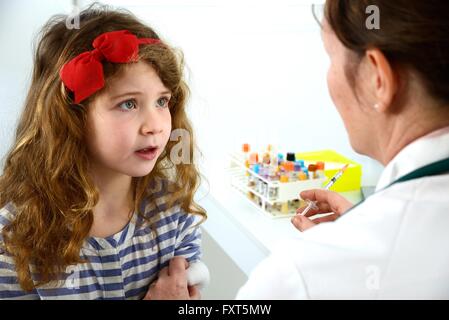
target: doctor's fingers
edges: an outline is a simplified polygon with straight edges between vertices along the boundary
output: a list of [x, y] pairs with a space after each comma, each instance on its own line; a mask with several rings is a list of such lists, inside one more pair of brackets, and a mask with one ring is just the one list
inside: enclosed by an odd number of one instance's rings
[[313, 189], [311, 190], [304, 191], [300, 193], [301, 198], [305, 200], [317, 201], [319, 203], [326, 203], [330, 208], [329, 212], [339, 213], [340, 214], [345, 212], [354, 205], [338, 193], [332, 191], [320, 189]]
[[199, 289], [197, 286], [188, 286], [188, 288], [190, 299], [195, 300], [200, 300], [201, 298], [200, 290]]
[[169, 266], [165, 267], [159, 271], [158, 275], [158, 279], [160, 278], [164, 278], [168, 277], [168, 267]]
[[174, 276], [182, 275], [185, 271], [185, 270], [188, 266], [188, 262], [182, 257], [174, 257], [169, 261], [169, 265], [160, 270], [158, 274], [158, 279], [162, 279]]
[[300, 193], [300, 197], [305, 200], [316, 201], [320, 202], [329, 203], [331, 199], [333, 196], [334, 192], [328, 190], [322, 189], [310, 189], [312, 190], [307, 190], [303, 191]]
[[149, 293], [152, 295], [153, 299], [176, 299], [181, 296], [184, 297], [188, 297], [187, 279], [186, 268], [188, 265], [187, 261], [181, 257], [175, 257], [170, 260], [169, 265], [160, 270], [157, 280], [153, 282], [150, 286]]
[[[307, 217], [309, 217], [318, 214], [323, 214], [330, 213], [333, 211], [328, 203], [321, 202], [317, 202], [316, 204], [317, 208], [313, 209], [313, 208], [308, 211], [305, 215]], [[297, 209], [296, 213], [300, 214], [306, 209], [307, 205], [306, 205], [302, 207], [298, 209]]]
[[172, 278], [172, 281], [178, 286], [187, 286], [187, 274], [186, 269], [188, 268], [189, 264], [185, 258], [180, 256], [175, 256], [170, 260], [168, 268], [168, 277]]
[[292, 224], [301, 232], [311, 228], [316, 225], [313, 221], [308, 218], [301, 215], [295, 215], [291, 220]]
[[338, 213], [334, 213], [336, 214], [331, 214], [326, 216], [314, 219], [312, 221], [317, 224], [325, 222], [331, 222], [337, 220], [341, 215]]

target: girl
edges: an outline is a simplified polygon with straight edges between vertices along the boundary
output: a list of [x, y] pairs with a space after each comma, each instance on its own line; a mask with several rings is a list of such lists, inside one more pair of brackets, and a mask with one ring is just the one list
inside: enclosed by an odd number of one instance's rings
[[[197, 224], [206, 218], [206, 212], [192, 200], [199, 181], [199, 173], [190, 160], [179, 163], [169, 156], [178, 148], [177, 143], [169, 140], [172, 129], [185, 131], [191, 136], [192, 130], [185, 112], [188, 89], [182, 77], [183, 66], [174, 51], [159, 39], [156, 33], [127, 12], [111, 11], [104, 7], [92, 6], [80, 13], [80, 29], [66, 29], [66, 16], [55, 16], [44, 27], [36, 53], [32, 82], [17, 130], [15, 143], [7, 156], [3, 175], [0, 179], [0, 298], [55, 299], [139, 299], [144, 297], [150, 285], [174, 256], [183, 256], [189, 263], [200, 259], [200, 232]], [[193, 143], [189, 143], [186, 150], [193, 155]]]

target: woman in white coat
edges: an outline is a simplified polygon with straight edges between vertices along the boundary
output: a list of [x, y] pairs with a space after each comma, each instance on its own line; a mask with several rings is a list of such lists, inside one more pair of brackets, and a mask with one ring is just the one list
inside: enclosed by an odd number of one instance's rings
[[[449, 2], [445, 0], [326, 0], [322, 32], [323, 43], [331, 61], [328, 77], [328, 85], [331, 96], [343, 120], [353, 147], [356, 151], [377, 160], [386, 166], [378, 183], [376, 193], [355, 207], [341, 196], [330, 191], [314, 190], [302, 193], [303, 199], [318, 200], [319, 209], [309, 213], [307, 218], [298, 214], [291, 222], [303, 233], [280, 242], [278, 248], [257, 266], [237, 295], [237, 299], [382, 299], [449, 298], [449, 160], [449, 19]], [[154, 292], [157, 296], [188, 297], [182, 269], [161, 280]], [[380, 29], [367, 29], [367, 19], [371, 18], [366, 12], [369, 5], [377, 6], [380, 17]], [[313, 220], [309, 218], [318, 213], [330, 213], [327, 217]]]
[[[377, 160], [386, 166], [377, 185], [376, 193], [355, 207], [338, 194], [328, 191], [313, 190], [300, 194], [303, 198], [319, 201], [319, 208], [305, 217], [298, 215], [291, 220], [301, 232], [295, 238], [282, 241], [269, 257], [257, 266], [236, 297], [242, 299], [449, 299], [449, 153], [449, 19], [449, 2], [445, 0], [424, 1], [420, 0], [327, 0], [325, 7], [322, 32], [323, 43], [331, 62], [328, 74], [328, 85], [331, 96], [343, 120], [354, 150]], [[367, 10], [368, 5], [377, 5], [380, 13], [380, 29], [366, 29]], [[328, 217], [317, 220], [309, 219], [316, 213], [331, 213]]]

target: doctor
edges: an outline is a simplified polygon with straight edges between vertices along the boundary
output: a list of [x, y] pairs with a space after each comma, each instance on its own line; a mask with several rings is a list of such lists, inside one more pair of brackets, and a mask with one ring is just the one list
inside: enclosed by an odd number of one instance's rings
[[[324, 46], [330, 58], [328, 85], [331, 96], [343, 120], [354, 150], [377, 160], [386, 166], [378, 183], [376, 193], [355, 208], [335, 192], [314, 190], [302, 193], [303, 198], [319, 201], [319, 209], [310, 214], [331, 212], [327, 218], [315, 221], [297, 214], [291, 222], [304, 233], [280, 243], [278, 248], [252, 272], [247, 283], [238, 292], [237, 299], [449, 299], [449, 184], [449, 19], [449, 2], [445, 0], [378, 0], [374, 1], [328, 0], [325, 7], [322, 35]], [[366, 29], [367, 5], [377, 5], [380, 13], [380, 30]]]
[[[386, 166], [378, 183], [376, 193], [355, 207], [338, 194], [327, 191], [313, 190], [300, 194], [303, 198], [319, 201], [319, 210], [310, 213], [331, 213], [326, 219], [315, 220], [297, 215], [292, 222], [302, 233], [280, 242], [278, 247], [253, 270], [247, 282], [238, 292], [237, 299], [449, 299], [449, 167], [449, 19], [449, 2], [445, 0], [358, 0], [326, 0], [322, 32], [324, 46], [330, 58], [328, 85], [331, 96], [342, 118], [354, 150], [377, 160]], [[380, 29], [369, 30], [366, 26], [368, 5], [377, 5], [380, 13]], [[169, 285], [164, 285], [156, 293], [165, 296]], [[176, 274], [164, 280], [169, 284], [176, 281]]]

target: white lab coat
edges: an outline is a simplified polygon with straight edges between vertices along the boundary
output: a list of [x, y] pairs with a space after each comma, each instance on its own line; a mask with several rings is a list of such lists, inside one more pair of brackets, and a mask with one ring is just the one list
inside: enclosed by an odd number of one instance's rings
[[[253, 270], [247, 282], [238, 292], [237, 299], [449, 299], [449, 173], [437, 176], [427, 177], [396, 184], [371, 196], [363, 203], [334, 222], [320, 224], [293, 238], [283, 239], [272, 253]], [[376, 189], [381, 190], [400, 177], [423, 166], [449, 157], [449, 127], [431, 133], [413, 142], [403, 149], [385, 168]]]

